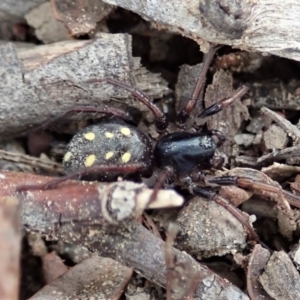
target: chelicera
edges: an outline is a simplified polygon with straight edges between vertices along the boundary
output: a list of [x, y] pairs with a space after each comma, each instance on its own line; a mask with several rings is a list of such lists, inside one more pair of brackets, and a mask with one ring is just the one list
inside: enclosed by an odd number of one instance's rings
[[[79, 112], [100, 112], [113, 117], [98, 124], [87, 127], [77, 133], [72, 139], [63, 160], [64, 169], [67, 175], [43, 185], [20, 187], [19, 190], [38, 189], [46, 189], [51, 188], [68, 179], [93, 174], [99, 174], [102, 180], [113, 180], [119, 176], [138, 175], [145, 177], [151, 176], [154, 164], [159, 171], [158, 179], [154, 190], [153, 197], [167, 178], [171, 178], [195, 194], [215, 201], [224, 207], [236, 217], [248, 230], [252, 239], [259, 240], [248, 221], [238, 209], [232, 206], [212, 189], [203, 188], [199, 183], [203, 178], [203, 171], [219, 165], [221, 160], [215, 156], [216, 149], [226, 140], [223, 134], [217, 130], [206, 132], [195, 132], [186, 131], [186, 123], [203, 92], [207, 71], [218, 47], [212, 47], [205, 56], [197, 83], [190, 99], [177, 116], [177, 124], [178, 130], [174, 132], [168, 132], [168, 121], [165, 115], [146, 95], [132, 87], [113, 79], [91, 80], [87, 83], [94, 84], [108, 83], [127, 90], [139, 101], [149, 108], [155, 116], [155, 123], [156, 129], [161, 135], [154, 148], [150, 138], [135, 126], [128, 123], [130, 116], [124, 111], [118, 108], [102, 107], [90, 107], [86, 106], [73, 108], [63, 114]], [[247, 188], [256, 188], [277, 193], [283, 193], [299, 201], [298, 197], [277, 187], [257, 182], [245, 177], [226, 176], [213, 178], [210, 182], [221, 185], [235, 185]], [[239, 99], [248, 91], [247, 86], [241, 86], [230, 96], [219, 101], [204, 110], [196, 117], [202, 119], [219, 112]]]

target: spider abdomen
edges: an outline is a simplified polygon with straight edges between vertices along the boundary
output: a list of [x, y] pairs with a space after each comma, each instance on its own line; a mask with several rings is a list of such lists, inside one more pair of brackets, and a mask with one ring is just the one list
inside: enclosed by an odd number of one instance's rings
[[169, 134], [163, 137], [157, 144], [154, 151], [154, 155], [157, 166], [161, 169], [166, 167], [170, 167], [173, 169], [179, 174], [187, 173], [193, 170], [196, 166], [205, 168], [210, 166], [210, 160], [214, 155], [217, 146], [212, 136], [208, 134], [198, 133], [176, 132], [175, 133]]
[[[67, 151], [64, 157], [63, 162], [64, 168], [66, 173], [69, 174], [97, 165], [122, 165], [138, 163], [142, 163], [146, 168], [144, 169], [150, 168], [152, 163], [152, 147], [150, 139], [135, 127], [123, 122], [109, 122], [109, 121], [87, 127], [79, 131], [71, 140], [67, 147]], [[110, 180], [111, 176], [121, 175], [123, 174], [101, 174], [103, 178]]]

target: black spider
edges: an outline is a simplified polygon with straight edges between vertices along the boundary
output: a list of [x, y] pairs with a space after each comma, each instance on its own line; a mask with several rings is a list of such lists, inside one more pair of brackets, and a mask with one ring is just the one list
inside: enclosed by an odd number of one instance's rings
[[[143, 103], [154, 113], [157, 132], [163, 133], [153, 151], [152, 143], [149, 137], [134, 126], [123, 121], [129, 119], [128, 115], [123, 111], [110, 108], [105, 109], [97, 107], [85, 108], [85, 111], [102, 112], [114, 116], [114, 118], [104, 121], [99, 124], [87, 127], [75, 134], [68, 146], [63, 162], [66, 173], [76, 177], [75, 173], [83, 175], [83, 172], [90, 173], [100, 173], [103, 179], [110, 180], [120, 175], [138, 173], [144, 176], [151, 175], [153, 170], [153, 164], [162, 171], [167, 171], [169, 177], [188, 174], [196, 168], [200, 170], [208, 169], [217, 162], [214, 156], [216, 148], [224, 142], [225, 138], [221, 132], [214, 130], [207, 132], [191, 133], [183, 131], [167, 133], [168, 121], [164, 113], [143, 93], [131, 87], [112, 79], [89, 80], [89, 83], [97, 83], [106, 82], [127, 90], [131, 92], [135, 98]], [[178, 115], [177, 120], [178, 127], [184, 127], [187, 119], [195, 107], [204, 84], [208, 68], [217, 49], [212, 48], [205, 57], [200, 76], [190, 101]], [[201, 113], [197, 118], [204, 118], [218, 112], [238, 99], [247, 91], [247, 86], [242, 86], [230, 97], [221, 100]], [[83, 108], [72, 108], [69, 112], [79, 111]]]
[[[148, 107], [154, 113], [156, 129], [162, 134], [153, 150], [152, 142], [149, 137], [134, 126], [126, 122], [131, 118], [126, 112], [118, 108], [104, 107], [79, 107], [73, 108], [63, 114], [79, 111], [92, 112], [100, 112], [114, 117], [98, 124], [87, 127], [75, 134], [68, 146], [63, 162], [64, 168], [67, 176], [54, 180], [43, 186], [32, 186], [26, 188], [51, 188], [68, 179], [91, 174], [100, 174], [103, 180], [112, 180], [119, 176], [125, 176], [129, 174], [136, 174], [147, 177], [152, 174], [154, 164], [160, 171], [160, 175], [154, 191], [153, 197], [167, 178], [172, 178], [195, 194], [215, 201], [232, 213], [250, 232], [251, 238], [258, 240], [257, 236], [249, 223], [238, 209], [232, 206], [224, 199], [217, 194], [214, 190], [201, 187], [198, 182], [203, 179], [202, 171], [220, 163], [220, 159], [215, 156], [215, 151], [225, 140], [223, 134], [217, 130], [192, 133], [183, 131], [187, 120], [193, 111], [203, 90], [207, 71], [216, 51], [217, 47], [212, 47], [204, 57], [202, 68], [191, 98], [183, 109], [177, 114], [177, 124], [181, 131], [167, 133], [168, 121], [164, 113], [143, 93], [127, 85], [112, 79], [90, 80], [89, 83], [98, 84], [104, 82], [120, 87], [130, 92], [139, 101]], [[280, 188], [260, 183], [244, 177], [226, 176], [214, 178], [211, 182], [223, 185], [235, 185], [248, 188], [257, 188], [279, 193], [283, 192]], [[247, 86], [242, 86], [231, 95], [217, 102], [200, 113], [196, 118], [205, 118], [218, 112], [243, 96], [248, 90]]]

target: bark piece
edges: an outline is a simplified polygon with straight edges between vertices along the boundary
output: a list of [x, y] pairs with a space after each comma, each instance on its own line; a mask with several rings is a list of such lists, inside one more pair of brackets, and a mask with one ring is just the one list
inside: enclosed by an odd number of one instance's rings
[[132, 275], [132, 270], [111, 259], [94, 256], [85, 260], [81, 263], [75, 266], [63, 275], [51, 283], [46, 286], [33, 296], [30, 298], [31, 300], [44, 299], [55, 299], [59, 300], [72, 299], [90, 299], [95, 297], [95, 299], [119, 299]]
[[[165, 287], [166, 281], [165, 243], [156, 237], [135, 220], [128, 221], [117, 224], [111, 224], [101, 217], [101, 212], [95, 201], [98, 197], [96, 183], [73, 182], [62, 185], [53, 191], [28, 191], [27, 196], [20, 194], [19, 198], [23, 205], [22, 224], [27, 230], [40, 232], [49, 238], [58, 238], [70, 243], [80, 246], [85, 246], [103, 256], [112, 258], [134, 269], [148, 279]], [[186, 253], [173, 249], [177, 263], [193, 269], [202, 278], [194, 294], [198, 297], [214, 299], [218, 298], [225, 299], [249, 299], [246, 295], [237, 288], [215, 274], [206, 267], [198, 263]], [[19, 174], [2, 171], [0, 178], [1, 194], [8, 195], [13, 193], [18, 185], [31, 183], [38, 180], [42, 182], [50, 179], [39, 176], [27, 174]]]
[[234, 140], [237, 145], [242, 145], [246, 147], [247, 147], [251, 146], [254, 140], [255, 136], [252, 134], [242, 133], [244, 134], [237, 134], [234, 136]]
[[[275, 112], [271, 110], [266, 107], [262, 107], [264, 108], [261, 108], [261, 112], [269, 117], [274, 121], [292, 138], [295, 143], [299, 143], [300, 137], [300, 130], [294, 125], [289, 121], [284, 118]], [[281, 132], [280, 134], [277, 129], [277, 132], [274, 132], [274, 135], [278, 136], [283, 139], [283, 142], [285, 139]], [[280, 148], [278, 149], [283, 149], [281, 148]]]
[[139, 14], [145, 19], [150, 21], [158, 28], [166, 28], [171, 31], [177, 32], [195, 40], [202, 46], [203, 50], [207, 50], [207, 41], [219, 44], [225, 44], [245, 50], [256, 51], [278, 55], [296, 60], [300, 60], [299, 47], [300, 26], [299, 19], [300, 4], [296, 1], [283, 2], [278, 0], [274, 1], [262, 0], [264, 1], [234, 1], [226, 0], [222, 1], [218, 0], [199, 0], [186, 1], [176, 0], [166, 1], [162, 3], [156, 0], [130, 0], [126, 1], [120, 0], [103, 0], [107, 3], [120, 6]]
[[284, 149], [286, 146], [288, 142], [288, 137], [284, 130], [280, 127], [274, 124], [264, 132], [264, 142], [265, 146], [268, 150], [275, 149]]
[[[176, 32], [193, 39], [203, 46], [203, 50], [207, 50], [208, 46], [207, 41], [219, 44], [225, 44], [242, 49], [250, 51], [258, 51], [264, 53], [269, 53], [296, 60], [300, 60], [299, 49], [299, 2], [291, 0], [286, 2], [265, 0], [261, 1], [254, 1], [250, 2], [245, 0], [234, 2], [228, 0], [222, 1], [217, 0], [211, 1], [206, 0], [196, 1], [187, 1], [173, 0], [162, 3], [156, 0], [130, 0], [126, 1], [120, 0], [106, 0], [102, 2], [119, 6], [137, 13], [147, 20], [151, 21], [153, 25], [159, 28], [166, 28], [171, 31]], [[7, 0], [0, 4], [0, 16], [1, 20], [5, 20], [15, 18], [18, 20], [33, 8], [44, 1], [20, 1], [18, 6], [11, 4], [14, 3]], [[274, 24], [276, 24], [276, 30], [274, 30]]]
[[298, 271], [300, 270], [300, 244], [298, 240], [298, 243], [294, 245], [294, 246], [290, 253], [289, 252], [289, 256], [290, 256]]
[[247, 232], [236, 218], [224, 208], [220, 206], [213, 201], [209, 201], [198, 197], [195, 197], [182, 209], [176, 221], [180, 228], [180, 233], [176, 241], [176, 247], [189, 253], [197, 253], [198, 260], [199, 259], [215, 256], [221, 256], [229, 253], [233, 250], [246, 248], [246, 244]]
[[271, 165], [271, 166], [263, 168], [262, 169], [261, 171], [274, 180], [281, 182], [290, 178], [300, 173], [300, 167], [298, 166], [292, 166], [284, 164], [276, 163], [276, 162]]
[[269, 164], [275, 161], [277, 161], [284, 160], [284, 159], [288, 160], [292, 158], [298, 158], [300, 155], [300, 146], [298, 143], [298, 145], [291, 147], [286, 148], [282, 150], [275, 151], [271, 153], [269, 153], [258, 158], [257, 161], [258, 164]]
[[17, 198], [9, 196], [4, 196], [0, 195], [0, 239], [1, 243], [0, 250], [0, 298], [4, 300], [15, 300], [19, 299], [19, 288], [20, 268], [19, 264], [20, 258], [21, 238], [20, 223], [20, 205]]
[[263, 274], [259, 277], [259, 281], [262, 285], [267, 293], [272, 297], [277, 300], [285, 300], [292, 299], [290, 300], [298, 299], [300, 294], [300, 276], [298, 272], [291, 261], [289, 257], [286, 253], [282, 251], [278, 252], [275, 251], [272, 255], [266, 266]]
[[43, 273], [45, 280], [46, 283], [50, 283], [68, 271], [68, 270], [67, 266], [63, 263], [62, 259], [53, 251], [52, 252], [47, 254], [43, 257], [42, 256], [43, 269]]
[[[181, 66], [176, 85], [176, 91], [175, 89], [176, 97], [176, 111], [178, 112], [185, 107], [187, 103], [191, 98], [193, 89], [195, 86], [200, 73], [202, 68], [202, 63], [193, 66], [185, 65]], [[193, 115], [196, 115], [201, 111], [202, 103], [198, 103], [200, 104], [194, 107]]]
[[[42, 226], [41, 228], [36, 228], [39, 232], [54, 231], [56, 226], [63, 222], [68, 222], [75, 220], [82, 222], [94, 222], [104, 225], [117, 223], [126, 219], [139, 216], [146, 207], [155, 209], [165, 207], [180, 206], [184, 203], [182, 197], [172, 190], [159, 190], [155, 199], [150, 202], [153, 191], [142, 184], [125, 181], [110, 183], [100, 182], [68, 181], [59, 185], [55, 189], [41, 190], [34, 190], [33, 188], [41, 187], [45, 188], [45, 183], [51, 181], [50, 177], [6, 171], [2, 170], [0, 174], [0, 185], [2, 189], [1, 196], [16, 194], [16, 188], [33, 187], [25, 192], [17, 192], [17, 194], [22, 198], [23, 208], [22, 213], [23, 221], [27, 224], [29, 228], [38, 224]], [[47, 217], [39, 215], [39, 211]]]
[[247, 289], [251, 299], [260, 300], [272, 300], [272, 298], [264, 291], [262, 286], [261, 285], [258, 280], [265, 266], [270, 258], [270, 252], [266, 249], [263, 248], [259, 245], [255, 245], [255, 246], [250, 257], [248, 266], [247, 275]]
[[239, 51], [241, 52], [236, 52], [223, 55], [221, 57], [217, 57], [216, 62], [216, 67], [219, 69], [223, 69], [228, 70], [228, 69], [233, 72], [247, 72], [252, 73], [259, 69], [261, 66], [264, 60], [265, 56], [262, 55], [258, 53]]
[[[230, 106], [225, 108], [217, 114], [213, 115], [208, 118], [207, 123], [208, 130], [216, 129], [222, 132], [226, 139], [225, 143], [220, 148], [223, 152], [231, 157], [233, 149], [232, 148], [234, 144], [234, 137], [240, 127], [243, 120], [249, 119], [249, 116], [247, 107], [243, 105], [240, 99], [238, 99]], [[227, 71], [221, 70], [214, 74], [214, 75], [212, 84], [207, 87], [205, 96], [204, 100], [206, 108], [214, 104], [218, 101], [232, 95], [233, 91], [233, 78], [231, 73]]]
[[39, 158], [19, 153], [9, 152], [11, 151], [0, 150], [0, 159], [3, 160], [12, 162], [20, 164], [24, 164], [33, 167], [39, 168], [55, 173], [63, 173], [63, 169], [61, 165], [61, 164], [54, 162], [48, 158], [44, 157]]
[[[78, 245], [89, 245], [89, 248], [103, 256], [107, 256], [117, 260], [122, 263], [135, 269], [135, 271], [152, 281], [162, 286], [166, 286], [165, 242], [157, 238], [142, 226], [134, 221], [129, 221], [116, 228], [106, 228], [76, 222], [70, 223], [65, 223], [59, 228], [59, 232], [56, 232], [58, 237]], [[195, 293], [195, 297], [215, 299], [248, 299], [248, 297], [235, 287], [209, 270], [205, 266], [200, 264], [193, 260], [191, 256], [173, 248], [173, 252], [176, 257], [176, 264], [183, 266], [189, 266], [198, 276], [201, 280], [196, 289]]]
[[[139, 58], [133, 58], [131, 52], [131, 37], [123, 34], [106, 34], [102, 33], [94, 39], [86, 41], [68, 41], [26, 49], [16, 49], [11, 43], [0, 47], [0, 72], [2, 79], [0, 84], [1, 90], [0, 118], [1, 138], [11, 138], [12, 133], [23, 132], [31, 126], [37, 125], [46, 120], [61, 113], [69, 108], [80, 104], [117, 106], [120, 102], [127, 105], [135, 106], [141, 110], [146, 111], [145, 107], [133, 99], [127, 91], [106, 83], [92, 84], [86, 81], [93, 79], [114, 78], [139, 89], [146, 93], [150, 97], [160, 97], [167, 92], [166, 83], [156, 74], [149, 73], [145, 68], [141, 67]], [[110, 102], [111, 98], [117, 99]]]
[[[251, 96], [252, 101], [251, 106], [258, 108], [263, 108], [267, 107], [273, 110], [300, 110], [300, 99], [299, 80], [295, 79], [296, 76], [291, 77], [294, 78], [287, 83], [282, 81], [282, 76], [289, 73], [293, 69], [289, 69], [280, 75], [280, 81], [276, 80], [262, 80], [254, 82], [251, 86], [249, 92]], [[274, 111], [273, 114], [277, 114]], [[288, 80], [291, 78], [287, 78]], [[272, 66], [272, 60], [271, 63]]]
[[292, 217], [286, 215], [286, 213], [285, 213], [280, 210], [278, 210], [277, 218], [278, 222], [278, 229], [279, 233], [287, 239], [287, 240], [292, 241], [293, 237], [294, 234], [297, 228], [297, 223], [295, 219], [296, 219], [296, 214]]
[[101, 21], [104, 18], [113, 10], [112, 6], [106, 4], [99, 0], [95, 0], [81, 1], [83, 0], [70, 1], [52, 0], [51, 3], [53, 8], [54, 14], [58, 20], [61, 20], [69, 30], [72, 36], [82, 36], [90, 34], [96, 29], [97, 23]]
[[54, 16], [51, 7], [50, 2], [46, 2], [37, 7], [33, 9], [24, 16], [28, 24], [34, 28], [35, 28], [35, 34], [37, 38], [45, 44], [52, 43], [69, 39], [69, 37], [67, 29], [62, 22], [57, 21]]
[[27, 1], [29, 0], [18, 1], [18, 5], [16, 5], [16, 2], [9, 0], [5, 0], [0, 2], [0, 20], [2, 21], [6, 20], [13, 21], [11, 20], [17, 21], [18, 19], [18, 21], [22, 20], [25, 14], [32, 9], [40, 4], [41, 4], [46, 1], [44, 0], [33, 0]]

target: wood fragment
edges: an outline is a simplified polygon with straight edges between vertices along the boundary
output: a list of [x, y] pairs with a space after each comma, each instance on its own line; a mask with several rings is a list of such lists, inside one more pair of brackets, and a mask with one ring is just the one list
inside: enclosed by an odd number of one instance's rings
[[[205, 0], [197, 1], [196, 0], [190, 1], [172, 0], [163, 2], [152, 0], [104, 0], [104, 2], [122, 7], [138, 14], [149, 21], [158, 28], [165, 28], [171, 31], [179, 33], [196, 41], [201, 45], [202, 50], [206, 52], [208, 46], [207, 41], [219, 44], [224, 44], [249, 51], [255, 51], [272, 54], [300, 61], [299, 47], [300, 25], [299, 16], [300, 6], [299, 2], [293, 0], [284, 2], [278, 0], [270, 1], [266, 0], [260, 1], [232, 1], [228, 0], [220, 2], [216, 0], [210, 1]], [[276, 24], [276, 30], [274, 30], [274, 24]]]
[[59, 300], [72, 299], [119, 299], [132, 275], [132, 269], [129, 268], [111, 259], [94, 256], [85, 260], [81, 263], [75, 266], [54, 281], [47, 285], [29, 299], [34, 300], [51, 299], [55, 294], [55, 299]]
[[[165, 247], [165, 243], [156, 237], [135, 221], [129, 221], [114, 229], [105, 229], [95, 225], [94, 226], [75, 222], [71, 223], [65, 223], [59, 228], [58, 237], [73, 243], [83, 245], [89, 245], [89, 248], [103, 256], [110, 257], [117, 260], [122, 263], [135, 269], [135, 271], [147, 278], [147, 279], [165, 287], [166, 282]], [[202, 280], [197, 287], [194, 297], [206, 298], [209, 294], [212, 299], [220, 297], [223, 299], [248, 299], [248, 297], [237, 288], [210, 271], [207, 267], [196, 262], [186, 253], [173, 249], [177, 259], [177, 263], [183, 265], [188, 265], [201, 275]], [[152, 258], [155, 252], [155, 259]]]
[[[255, 108], [261, 108], [266, 107], [270, 109], [279, 111], [282, 110], [294, 110], [299, 111], [300, 109], [299, 84], [299, 80], [295, 79], [296, 75], [289, 76], [289, 72], [293, 69], [289, 69], [289, 70], [276, 76], [277, 80], [260, 80], [252, 83], [249, 91], [252, 101], [251, 106]], [[288, 83], [283, 82], [282, 75], [286, 74]], [[271, 63], [268, 63], [272, 65], [272, 61], [276, 64], [276, 60], [272, 60]]]
[[249, 295], [251, 299], [260, 300], [272, 300], [272, 299], [264, 290], [258, 280], [258, 279], [270, 257], [270, 252], [266, 249], [263, 248], [259, 245], [255, 245], [253, 250], [250, 256], [247, 272], [247, 288]]
[[[177, 207], [182, 205], [185, 200], [173, 190], [160, 190], [155, 193], [155, 198], [153, 198], [154, 190], [148, 189], [145, 184], [141, 183], [140, 184], [129, 181], [120, 181], [112, 183], [98, 182], [91, 183], [91, 195], [85, 191], [80, 191], [87, 194], [84, 202], [79, 198], [79, 205], [84, 207], [90, 205], [95, 207], [90, 210], [99, 212], [96, 218], [102, 224], [106, 222], [115, 224], [129, 218], [135, 218], [141, 215], [145, 209], [158, 209], [170, 207]], [[62, 185], [59, 178], [56, 181], [55, 187], [47, 188], [48, 183], [53, 183], [53, 181], [43, 182], [45, 179], [43, 178], [40, 184], [22, 184], [17, 186], [16, 193], [22, 193], [23, 196], [30, 199], [30, 193], [41, 190], [44, 191], [50, 191], [50, 198], [48, 195], [48, 200], [52, 199], [54, 194], [59, 190], [61, 193], [60, 197], [65, 200], [64, 196], [72, 198], [72, 196], [68, 195], [72, 185], [72, 181], [66, 181]], [[83, 207], [83, 213], [78, 215], [78, 221], [90, 221], [94, 219], [94, 212], [89, 216]], [[73, 182], [76, 188], [80, 189], [90, 182]], [[60, 217], [60, 221], [71, 221], [67, 219], [61, 220], [65, 213], [63, 210]], [[72, 204], [68, 203], [67, 211], [72, 208]], [[37, 201], [44, 202], [43, 198]], [[94, 197], [94, 192], [96, 192], [96, 200]], [[56, 192], [51, 194], [51, 190]], [[61, 184], [58, 188], [57, 184]]]
[[150, 73], [140, 65], [140, 58], [132, 58], [131, 47], [131, 36], [124, 34], [110, 34], [100, 33], [95, 39], [84, 41], [67, 41], [25, 49], [16, 49], [12, 43], [0, 47], [0, 73], [3, 78], [0, 83], [1, 92], [0, 119], [0, 129], [1, 139], [6, 139], [23, 132], [64, 111], [79, 104], [116, 106], [126, 98], [126, 105], [135, 106], [143, 111], [148, 111], [145, 107], [131, 97], [130, 93], [124, 90], [106, 83], [100, 84], [88, 84], [88, 80], [95, 79], [112, 78], [119, 80], [143, 91], [150, 97], [160, 97], [168, 91], [165, 81], [161, 79], [159, 75]]
[[20, 260], [21, 242], [20, 219], [20, 204], [17, 198], [7, 195], [6, 196], [2, 195], [0, 197], [0, 239], [1, 243], [0, 250], [0, 275], [1, 279], [0, 284], [0, 298], [4, 300], [15, 300], [19, 299], [19, 290], [20, 268], [19, 262]]
[[52, 253], [48, 253], [42, 257], [43, 270], [44, 280], [45, 278], [45, 283], [48, 284], [52, 282], [56, 279], [64, 274], [68, 271], [68, 267], [64, 264], [62, 259], [55, 253], [55, 251], [50, 252]]
[[[208, 118], [207, 123], [208, 130], [212, 130], [218, 128], [226, 138], [225, 142], [220, 148], [222, 152], [229, 156], [232, 156], [233, 146], [234, 142], [234, 138], [237, 132], [241, 125], [242, 120], [247, 120], [249, 117], [248, 109], [242, 103], [240, 99], [237, 99], [233, 104], [219, 112], [218, 114], [213, 115]], [[212, 84], [207, 87], [204, 100], [206, 108], [214, 104], [218, 101], [232, 95], [233, 91], [233, 79], [232, 74], [228, 71], [220, 70], [214, 74], [214, 75]]]
[[280, 210], [278, 210], [277, 218], [278, 224], [278, 232], [289, 241], [292, 241], [294, 235], [297, 229], [297, 221], [296, 223], [297, 215], [296, 210], [295, 210], [293, 215], [291, 216], [287, 215], [287, 214]]
[[235, 249], [244, 249], [246, 246], [247, 232], [236, 218], [224, 208], [212, 201], [195, 197], [189, 201], [187, 205], [181, 210], [175, 223], [179, 226], [179, 233], [176, 239], [176, 247], [189, 253], [197, 253], [198, 259], [206, 258], [214, 256], [221, 256], [230, 253]]
[[228, 69], [233, 72], [247, 72], [252, 73], [259, 69], [260, 68], [265, 57], [262, 55], [258, 53], [251, 52], [237, 51], [239, 52], [235, 52], [223, 55], [221, 57], [217, 57], [216, 62], [216, 66], [218, 69], [222, 69], [226, 70]]
[[286, 148], [282, 150], [275, 150], [270, 153], [264, 155], [258, 158], [257, 161], [258, 164], [269, 164], [275, 161], [278, 161], [291, 158], [292, 157], [299, 157], [300, 155], [300, 146], [298, 143], [298, 145], [291, 147]]
[[26, 13], [25, 17], [27, 24], [34, 28], [36, 37], [41, 41], [46, 44], [52, 43], [69, 39], [69, 37], [67, 29], [62, 22], [60, 22], [54, 17], [50, 2], [45, 2], [31, 10]]
[[265, 218], [276, 219], [278, 214], [278, 209], [275, 203], [266, 200], [262, 202], [262, 199], [258, 198], [253, 198], [248, 201], [244, 202], [242, 206], [243, 211], [247, 212], [250, 215], [254, 215], [258, 217], [256, 218]]
[[267, 293], [273, 298], [277, 300], [298, 299], [300, 294], [300, 276], [298, 272], [291, 261], [288, 255], [283, 251], [279, 252], [275, 251], [268, 262], [263, 273], [259, 278], [259, 282], [260, 282]]
[[16, 153], [3, 150], [0, 149], [0, 159], [17, 163], [20, 163], [50, 171], [50, 172], [54, 172], [62, 174], [63, 173], [63, 169], [61, 165], [61, 164], [55, 162], [50, 160], [51, 159], [39, 158], [23, 154]]
[[[91, 183], [73, 182], [55, 189], [54, 194], [52, 190], [44, 191], [37, 191], [27, 192], [27, 197], [19, 194], [19, 198], [23, 205], [22, 224], [27, 230], [40, 232], [49, 238], [60, 239], [79, 246], [87, 246], [101, 256], [110, 257], [134, 269], [148, 279], [162, 286], [166, 285], [165, 243], [156, 237], [135, 220], [128, 221], [117, 224], [110, 224], [101, 217], [101, 210], [95, 203], [98, 196], [96, 187], [97, 183]], [[187, 254], [173, 248], [179, 264], [188, 265], [203, 277], [195, 292], [196, 297], [206, 297], [228, 299], [249, 299], [246, 295], [237, 288], [212, 272], [205, 266], [200, 264]], [[0, 176], [0, 192], [5, 195], [11, 195], [19, 184], [28, 184], [34, 180], [40, 182], [47, 180], [43, 177], [35, 175], [1, 171]], [[152, 258], [155, 253], [155, 259]]]
[[173, 244], [179, 229], [177, 225], [173, 223], [170, 223], [168, 228], [167, 237], [165, 244], [165, 257], [167, 270], [166, 279], [166, 283], [167, 299], [173, 300], [180, 299], [189, 299], [193, 296], [194, 292], [201, 280], [203, 280], [201, 273], [195, 270], [188, 264], [178, 264], [176, 256], [173, 250]]
[[274, 180], [281, 182], [285, 180], [287, 180], [296, 175], [300, 173], [300, 167], [298, 166], [291, 166], [286, 164], [282, 164], [274, 162], [273, 164], [267, 167], [261, 169], [261, 171]]
[[65, 26], [69, 29], [70, 34], [75, 37], [78, 37], [90, 34], [96, 29], [97, 23], [107, 16], [113, 9], [113, 7], [102, 2], [98, 0], [90, 0], [86, 1], [78, 0], [70, 2], [71, 1], [58, 0], [52, 0], [51, 3], [55, 17], [59, 20], [63, 22]]
[[290, 256], [298, 271], [300, 270], [300, 243], [298, 240], [297, 245], [296, 243], [290, 252], [289, 255]]
[[[156, 200], [150, 203], [152, 191], [143, 184], [139, 184], [127, 181], [116, 182], [112, 183], [98, 182], [90, 182], [68, 181], [51, 190], [30, 190], [16, 193], [16, 188], [31, 186], [35, 183], [35, 187], [40, 184], [43, 185], [51, 180], [49, 177], [6, 171], [1, 171], [0, 176], [0, 184], [2, 191], [0, 194], [6, 195], [17, 194], [21, 198], [23, 205], [22, 217], [29, 229], [36, 224], [41, 224], [43, 228], [36, 228], [36, 231], [45, 232], [45, 230], [52, 231], [62, 222], [68, 222], [75, 220], [82, 222], [92, 222], [104, 225], [107, 224], [120, 222], [128, 218], [137, 217], [147, 208], [160, 208], [168, 206], [181, 206], [184, 199], [172, 190], [160, 190], [157, 194]], [[39, 215], [38, 211], [42, 212], [48, 216], [46, 218]], [[37, 219], [42, 217], [43, 221], [39, 222]]]
[[[261, 110], [262, 113], [268, 116], [282, 128], [293, 140], [296, 144], [298, 144], [300, 140], [300, 130], [294, 125], [289, 121], [282, 117], [278, 114], [275, 112], [271, 110], [266, 107], [261, 108]], [[283, 148], [278, 148], [281, 149]]]
[[265, 131], [263, 137], [264, 145], [268, 150], [275, 149], [285, 149], [288, 142], [288, 137], [285, 131], [280, 127], [274, 124], [273, 124]]

